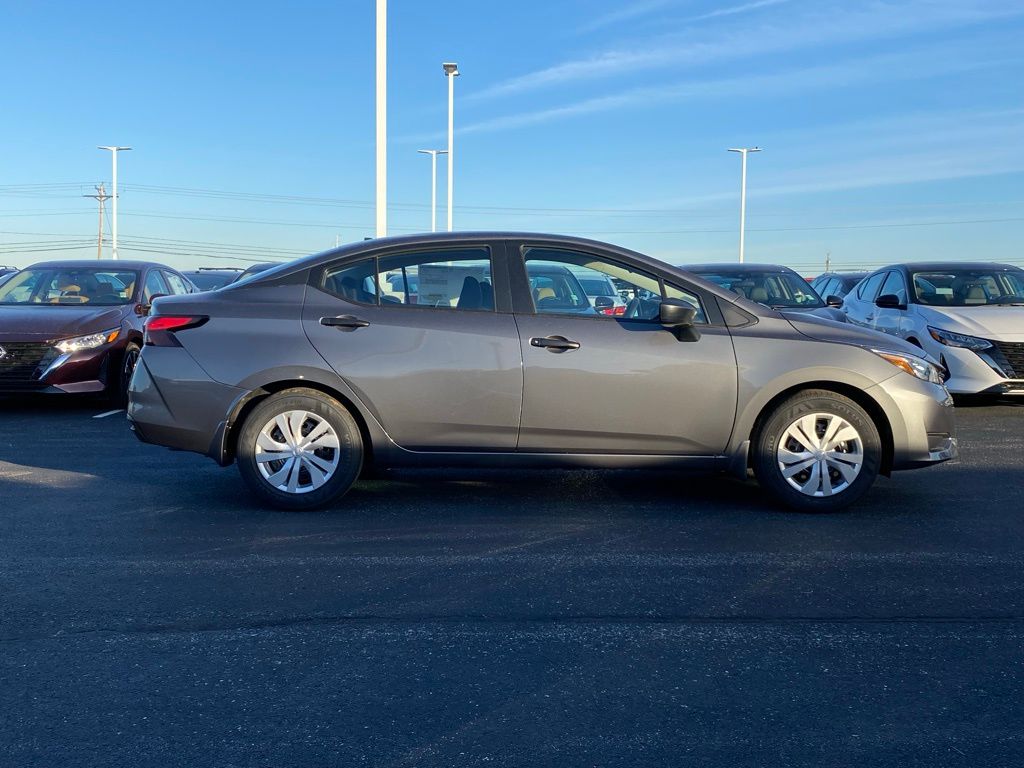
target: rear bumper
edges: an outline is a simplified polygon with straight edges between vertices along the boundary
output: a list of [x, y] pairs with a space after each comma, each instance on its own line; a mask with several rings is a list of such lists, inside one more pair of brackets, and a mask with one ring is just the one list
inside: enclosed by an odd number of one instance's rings
[[[130, 382], [127, 416], [131, 429], [142, 442], [208, 455], [220, 463], [224, 461], [224, 439], [228, 416], [249, 392], [212, 380], [183, 348], [145, 347]], [[174, 385], [161, 387], [165, 381]]]

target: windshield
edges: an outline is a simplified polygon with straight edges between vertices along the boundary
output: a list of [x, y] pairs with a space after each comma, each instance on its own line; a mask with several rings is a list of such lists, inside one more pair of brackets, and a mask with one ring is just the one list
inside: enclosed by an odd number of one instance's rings
[[596, 297], [603, 296], [618, 299], [619, 297], [618, 293], [614, 286], [608, 278], [599, 278], [577, 277], [588, 296]]
[[721, 270], [713, 273], [697, 273], [706, 279], [748, 299], [775, 308], [815, 308], [824, 306], [823, 301], [805, 280], [795, 273], [784, 271], [752, 271], [732, 272]]
[[0, 305], [29, 305], [33, 304], [78, 306], [82, 305], [99, 306], [110, 306], [125, 305], [131, 301], [138, 279], [138, 272], [131, 270], [78, 266], [74, 267], [33, 268], [20, 272], [0, 287]]
[[914, 296], [917, 303], [934, 306], [950, 306], [959, 307], [985, 305], [1024, 305], [1024, 271], [1014, 270], [968, 269], [950, 269], [913, 273]]

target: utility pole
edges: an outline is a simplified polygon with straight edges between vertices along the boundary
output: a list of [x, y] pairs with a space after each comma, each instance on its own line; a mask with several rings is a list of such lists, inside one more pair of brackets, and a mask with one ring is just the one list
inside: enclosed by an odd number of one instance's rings
[[118, 260], [118, 201], [117, 178], [117, 159], [119, 151], [129, 151], [133, 148], [124, 146], [98, 146], [99, 149], [111, 151], [112, 155], [112, 191], [111, 195], [112, 199], [112, 260]]
[[744, 263], [745, 233], [746, 188], [747, 166], [747, 157], [749, 152], [758, 152], [763, 151], [758, 147], [751, 148], [731, 148], [727, 151], [740, 153], [742, 158], [741, 185], [740, 214], [739, 245], [739, 262]]
[[376, 0], [376, 237], [387, 237], [387, 51], [387, 0]]
[[830, 272], [830, 251], [827, 251], [825, 259], [825, 273]]
[[102, 259], [102, 250], [103, 228], [105, 201], [111, 198], [111, 195], [105, 194], [105, 189], [103, 183], [95, 187], [96, 194], [82, 196], [95, 199], [99, 202], [98, 209], [99, 209], [98, 230], [98, 243], [97, 260]]

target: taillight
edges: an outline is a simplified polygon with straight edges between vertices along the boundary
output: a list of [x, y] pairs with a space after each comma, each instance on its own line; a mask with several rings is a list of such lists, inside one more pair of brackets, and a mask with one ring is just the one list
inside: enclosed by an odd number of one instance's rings
[[145, 325], [145, 344], [153, 346], [181, 346], [173, 334], [175, 332], [197, 327], [204, 324], [208, 320], [207, 316], [158, 315], [147, 318]]
[[625, 315], [626, 306], [618, 306], [614, 307], [613, 315], [617, 316]]

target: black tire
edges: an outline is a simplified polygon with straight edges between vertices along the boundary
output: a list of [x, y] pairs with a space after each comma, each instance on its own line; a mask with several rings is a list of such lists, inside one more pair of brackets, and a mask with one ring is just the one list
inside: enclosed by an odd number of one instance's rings
[[[848, 397], [826, 390], [807, 390], [798, 393], [779, 404], [763, 423], [753, 441], [752, 452], [753, 469], [760, 485], [785, 506], [804, 512], [833, 512], [847, 507], [862, 497], [874, 483], [881, 465], [883, 453], [877, 425], [863, 408]], [[841, 417], [859, 433], [863, 459], [859, 474], [843, 489], [829, 496], [810, 496], [793, 487], [784, 476], [779, 465], [778, 453], [785, 431], [800, 418], [813, 414], [826, 414]]]
[[[350, 412], [337, 400], [319, 391], [300, 388], [295, 388], [276, 393], [262, 401], [249, 413], [241, 427], [238, 437], [236, 454], [240, 474], [251, 491], [263, 502], [284, 510], [306, 510], [324, 507], [337, 500], [347, 492], [358, 478], [362, 468], [364, 449], [359, 427]], [[337, 435], [339, 447], [319, 456], [333, 460], [333, 450], [338, 452], [338, 465], [322, 486], [300, 493], [289, 492], [273, 486], [263, 475], [256, 459], [257, 441], [263, 428], [278, 416], [288, 411], [305, 411], [327, 422]], [[300, 469], [297, 477], [304, 471], [306, 480], [310, 480], [309, 469]], [[268, 472], [284, 464], [267, 464]], [[303, 426], [312, 424], [312, 419]]]
[[110, 395], [112, 402], [122, 407], [128, 404], [128, 392], [130, 381], [141, 352], [140, 346], [134, 342], [130, 342], [126, 347], [121, 359], [117, 376], [113, 380], [110, 390]]

